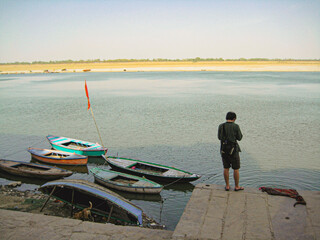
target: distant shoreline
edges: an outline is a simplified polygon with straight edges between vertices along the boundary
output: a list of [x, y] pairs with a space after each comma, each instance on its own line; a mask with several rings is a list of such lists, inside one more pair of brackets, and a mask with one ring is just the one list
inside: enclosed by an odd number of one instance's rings
[[152, 72], [165, 71], [169, 72], [174, 71], [224, 71], [247, 72], [316, 72], [320, 72], [320, 61], [201, 61], [197, 62], [185, 61], [173, 61], [167, 62], [112, 62], [88, 63], [44, 64], [0, 64], [0, 74], [19, 74], [42, 73], [59, 73], [82, 72]]

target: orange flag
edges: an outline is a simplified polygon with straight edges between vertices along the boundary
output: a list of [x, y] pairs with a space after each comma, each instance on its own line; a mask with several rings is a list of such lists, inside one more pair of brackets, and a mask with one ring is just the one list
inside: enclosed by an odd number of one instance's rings
[[89, 97], [88, 90], [86, 82], [86, 79], [85, 82], [85, 88], [86, 94], [88, 101], [88, 111], [90, 108], [90, 102]]

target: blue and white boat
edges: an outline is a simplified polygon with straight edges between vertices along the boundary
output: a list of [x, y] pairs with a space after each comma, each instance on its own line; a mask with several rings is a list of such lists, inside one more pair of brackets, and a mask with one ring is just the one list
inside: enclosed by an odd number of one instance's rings
[[100, 144], [96, 143], [88, 142], [80, 140], [65, 137], [61, 137], [52, 135], [48, 135], [47, 138], [49, 142], [54, 149], [71, 153], [75, 153], [80, 155], [91, 156], [99, 156], [104, 155], [106, 154], [108, 149], [107, 148], [103, 148]]
[[67, 180], [55, 181], [47, 182], [39, 188], [40, 191], [75, 207], [79, 209], [87, 208], [92, 204], [91, 212], [105, 217], [109, 219], [113, 219], [116, 223], [118, 221], [135, 225], [143, 225], [143, 211], [132, 203], [119, 195], [108, 189], [101, 186], [85, 180], [75, 179], [69, 179]]

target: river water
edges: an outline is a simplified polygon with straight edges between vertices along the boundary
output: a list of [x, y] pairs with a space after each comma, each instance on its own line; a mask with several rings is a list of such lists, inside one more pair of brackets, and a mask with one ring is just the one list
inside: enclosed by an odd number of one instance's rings
[[[87, 108], [87, 102], [83, 82], [87, 81], [92, 109], [105, 146], [109, 148], [108, 154], [139, 159], [172, 166], [203, 175], [200, 179], [190, 184], [175, 184], [167, 187], [161, 192], [161, 196], [149, 197], [133, 195], [124, 195], [144, 210], [147, 214], [173, 230], [179, 220], [196, 184], [201, 182], [217, 184], [224, 184], [217, 132], [218, 125], [225, 121], [225, 116], [228, 111], [237, 112], [237, 121], [243, 133], [241, 158], [240, 181], [242, 186], [255, 188], [266, 186], [304, 190], [320, 190], [320, 123], [320, 74], [311, 72], [297, 73], [262, 72], [204, 72], [158, 72], [84, 73], [42, 74], [14, 75], [0, 75], [0, 158], [29, 162], [31, 158], [26, 150], [29, 146], [46, 148], [51, 147], [44, 136], [51, 134], [96, 142], [100, 141], [91, 113]], [[87, 170], [98, 165], [106, 168], [101, 158], [89, 159], [88, 169], [78, 169], [70, 178], [94, 180]], [[31, 180], [25, 181], [20, 190], [37, 188], [42, 182]], [[0, 184], [18, 179], [2, 173], [0, 177]]]

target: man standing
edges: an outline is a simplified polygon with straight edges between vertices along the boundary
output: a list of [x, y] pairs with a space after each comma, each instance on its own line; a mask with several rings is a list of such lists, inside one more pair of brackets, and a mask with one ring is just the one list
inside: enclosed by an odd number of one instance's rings
[[224, 170], [224, 178], [226, 183], [225, 190], [228, 191], [230, 190], [229, 179], [229, 172], [230, 166], [234, 171], [234, 178], [235, 186], [234, 190], [237, 191], [244, 190], [244, 188], [239, 185], [239, 179], [240, 159], [239, 152], [241, 152], [240, 145], [236, 142], [242, 140], [242, 134], [239, 125], [235, 124], [236, 116], [235, 112], [228, 112], [226, 116], [226, 122], [219, 125], [218, 132], [218, 138], [221, 142], [221, 146], [220, 151], [222, 159]]

